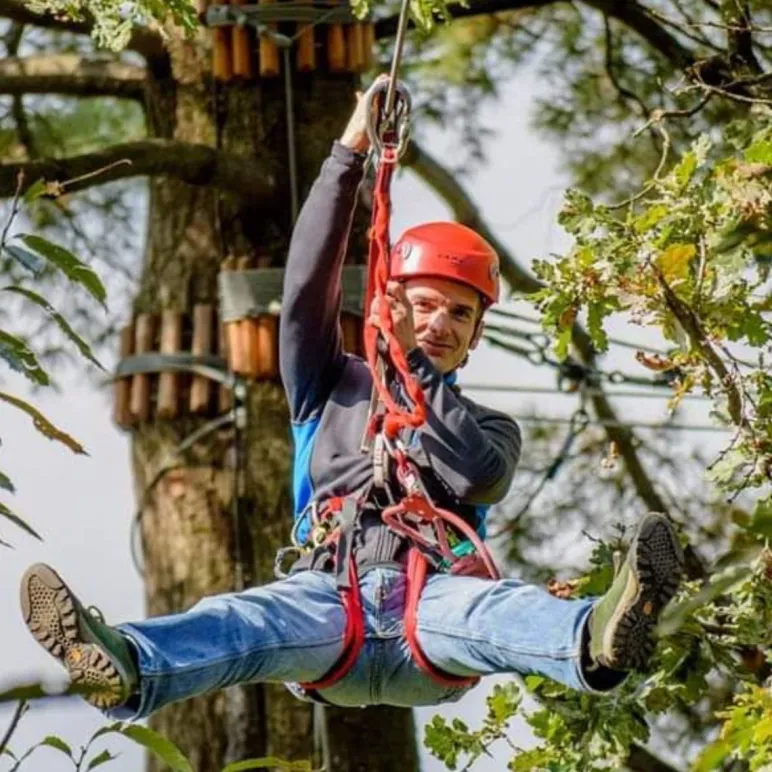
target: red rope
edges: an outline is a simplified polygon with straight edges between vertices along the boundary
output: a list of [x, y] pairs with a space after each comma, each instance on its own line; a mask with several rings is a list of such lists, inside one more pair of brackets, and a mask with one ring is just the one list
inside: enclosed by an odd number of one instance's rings
[[[365, 323], [364, 336], [366, 358], [379, 396], [386, 408], [382, 428], [387, 437], [394, 438], [403, 427], [417, 428], [426, 421], [426, 409], [424, 393], [410, 372], [405, 353], [395, 335], [389, 304], [381, 301], [379, 307], [380, 328]], [[397, 162], [396, 148], [385, 146], [376, 175], [371, 226], [369, 234], [368, 283], [365, 309], [368, 314], [374, 298], [384, 298], [389, 277], [390, 253], [389, 226], [391, 210], [391, 181]], [[412, 411], [397, 404], [386, 385], [378, 376], [377, 365], [379, 331], [383, 334], [388, 346], [389, 355], [399, 378], [402, 382], [413, 405]], [[378, 426], [372, 421], [369, 430], [371, 435], [378, 431]]]
[[472, 543], [487, 573], [491, 579], [497, 580], [501, 578], [490, 552], [480, 537], [471, 526], [455, 513], [432, 504], [421, 494], [411, 494], [395, 504], [384, 509], [382, 518], [392, 530], [409, 538], [413, 544], [421, 545], [428, 549], [436, 548], [434, 544], [426, 538], [420, 529], [421, 525], [433, 525], [438, 539], [443, 557], [453, 564], [459, 562], [444, 538], [444, 524], [451, 526], [465, 538]]

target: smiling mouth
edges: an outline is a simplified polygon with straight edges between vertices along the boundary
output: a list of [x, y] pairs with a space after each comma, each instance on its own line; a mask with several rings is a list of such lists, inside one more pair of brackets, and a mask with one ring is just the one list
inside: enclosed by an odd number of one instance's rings
[[452, 346], [442, 343], [435, 342], [430, 340], [425, 340], [421, 343], [428, 348], [437, 351], [443, 352], [451, 350]]

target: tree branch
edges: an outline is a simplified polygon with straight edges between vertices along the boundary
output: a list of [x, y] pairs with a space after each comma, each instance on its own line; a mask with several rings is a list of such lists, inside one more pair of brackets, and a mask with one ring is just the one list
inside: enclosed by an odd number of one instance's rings
[[[37, 157], [35, 139], [26, 114], [22, 93], [12, 95], [11, 114], [16, 124], [17, 134], [20, 143], [26, 150], [28, 159]], [[16, 57], [24, 34], [24, 25], [12, 22], [8, 33], [6, 46], [8, 57]]]
[[[633, 0], [583, 0], [584, 3], [599, 10], [604, 14], [620, 21], [643, 37], [650, 45], [661, 53], [676, 67], [684, 69], [695, 62], [694, 53], [684, 46], [661, 25], [647, 14], [645, 9]], [[452, 19], [529, 9], [535, 9], [554, 4], [562, 0], [480, 0], [466, 7], [453, 2], [447, 7]], [[377, 21], [375, 25], [376, 38], [380, 39], [395, 35], [399, 16], [392, 16]]]
[[113, 60], [87, 60], [75, 54], [33, 56], [21, 58], [10, 58], [0, 61], [0, 94], [57, 94], [87, 97], [92, 96], [110, 96], [137, 99], [143, 98], [146, 70], [142, 67], [123, 63]]
[[28, 120], [23, 101], [22, 95], [14, 95], [12, 100], [11, 113], [16, 124], [18, 138], [21, 145], [26, 148], [27, 156], [31, 158], [37, 157], [36, 142]]
[[761, 73], [762, 69], [755, 55], [753, 48], [751, 11], [747, 0], [724, 0], [721, 4], [721, 11], [722, 19], [727, 28], [727, 35], [730, 53], [742, 59], [748, 68], [755, 73]]
[[[500, 257], [502, 276], [514, 293], [530, 294], [544, 286], [537, 278], [521, 266], [485, 223], [471, 198], [459, 183], [453, 174], [412, 140], [401, 164], [410, 168], [448, 204], [457, 220], [475, 230], [492, 245]], [[616, 443], [636, 492], [648, 509], [666, 513], [668, 508], [646, 471], [635, 447], [633, 432], [624, 426], [599, 384], [591, 399], [597, 418], [606, 425], [605, 430], [609, 441]], [[573, 342], [585, 366], [595, 368], [596, 352], [588, 335], [578, 323], [573, 326]], [[687, 573], [693, 578], [704, 575], [705, 570], [696, 554], [690, 548], [687, 552]]]
[[649, 43], [652, 47], [663, 55], [676, 67], [682, 70], [693, 64], [695, 60], [694, 52], [684, 46], [659, 23], [646, 13], [646, 9], [641, 6], [634, 0], [628, 0], [621, 2], [614, 0], [582, 0], [588, 5], [597, 9], [602, 13], [618, 20], [637, 33]]
[[[463, 5], [459, 3], [449, 3], [448, 8], [449, 13], [453, 20], [469, 17], [520, 10], [535, 9], [554, 4], [563, 0], [481, 0], [470, 5]], [[375, 33], [376, 39], [390, 37], [396, 34], [398, 23], [398, 15], [388, 17], [375, 21]], [[412, 19], [409, 23], [409, 28], [415, 28]]]
[[209, 146], [166, 140], [152, 139], [112, 146], [92, 153], [60, 159], [47, 159], [24, 163], [0, 163], [0, 198], [14, 195], [17, 172], [24, 171], [26, 188], [42, 177], [49, 182], [59, 182], [68, 193], [117, 180], [141, 176], [165, 176], [177, 179], [192, 185], [217, 187], [256, 200], [268, 200], [274, 192], [263, 167], [247, 158], [219, 152]]
[[[48, 14], [39, 14], [32, 11], [20, 0], [0, 0], [0, 16], [16, 22], [44, 28], [77, 34], [90, 35], [93, 28], [92, 22], [88, 20], [82, 21], [63, 20]], [[168, 70], [168, 58], [161, 36], [157, 33], [144, 27], [137, 27], [133, 31], [127, 48], [142, 55], [156, 66], [162, 65]]]

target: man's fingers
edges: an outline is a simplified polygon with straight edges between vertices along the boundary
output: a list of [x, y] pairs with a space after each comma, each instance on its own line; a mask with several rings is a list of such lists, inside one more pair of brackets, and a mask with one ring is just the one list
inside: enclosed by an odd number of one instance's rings
[[391, 297], [401, 300], [406, 300], [406, 295], [404, 286], [400, 281], [391, 280], [387, 282], [386, 289], [386, 294]]

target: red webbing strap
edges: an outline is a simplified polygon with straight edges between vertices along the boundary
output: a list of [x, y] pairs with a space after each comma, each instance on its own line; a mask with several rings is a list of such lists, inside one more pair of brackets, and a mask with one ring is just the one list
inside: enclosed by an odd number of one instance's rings
[[453, 687], [473, 687], [480, 681], [479, 677], [471, 676], [458, 676], [445, 672], [431, 663], [421, 648], [417, 638], [417, 612], [421, 594], [426, 580], [428, 561], [418, 548], [412, 547], [409, 552], [407, 574], [406, 604], [404, 621], [405, 627], [405, 634], [413, 659], [418, 667], [435, 681], [444, 686]]
[[329, 688], [347, 675], [357, 660], [365, 639], [364, 621], [358, 573], [356, 567], [356, 561], [352, 558], [349, 563], [349, 571], [350, 587], [341, 589], [339, 593], [346, 616], [346, 628], [344, 640], [344, 647], [340, 657], [330, 670], [319, 680], [315, 682], [300, 683], [300, 686], [307, 691], [317, 691]]
[[[391, 530], [408, 538], [414, 544], [419, 544], [428, 549], [438, 549], [442, 557], [454, 564], [459, 562], [451, 550], [444, 532], [446, 525], [452, 527], [473, 545], [479, 561], [484, 567], [489, 577], [494, 580], [500, 579], [500, 575], [490, 552], [476, 531], [458, 515], [446, 509], [434, 505], [422, 494], [416, 493], [403, 497], [401, 501], [384, 509], [381, 514], [382, 519]], [[420, 530], [421, 525], [432, 525], [438, 542], [430, 541]]]
[[[394, 333], [389, 304], [379, 302], [380, 329], [366, 323], [364, 327], [364, 340], [366, 357], [378, 394], [386, 409], [381, 427], [387, 437], [394, 438], [403, 427], [417, 428], [425, 422], [426, 410], [424, 393], [410, 372], [406, 357]], [[385, 146], [379, 163], [376, 175], [371, 225], [369, 234], [368, 281], [365, 308], [367, 316], [374, 298], [384, 296], [389, 275], [390, 254], [389, 226], [391, 210], [390, 186], [397, 161], [397, 148]], [[397, 375], [404, 385], [414, 409], [408, 410], [397, 404], [386, 385], [378, 378], [378, 333], [382, 333], [388, 345], [389, 354]], [[372, 420], [368, 430], [372, 436], [379, 428]]]

